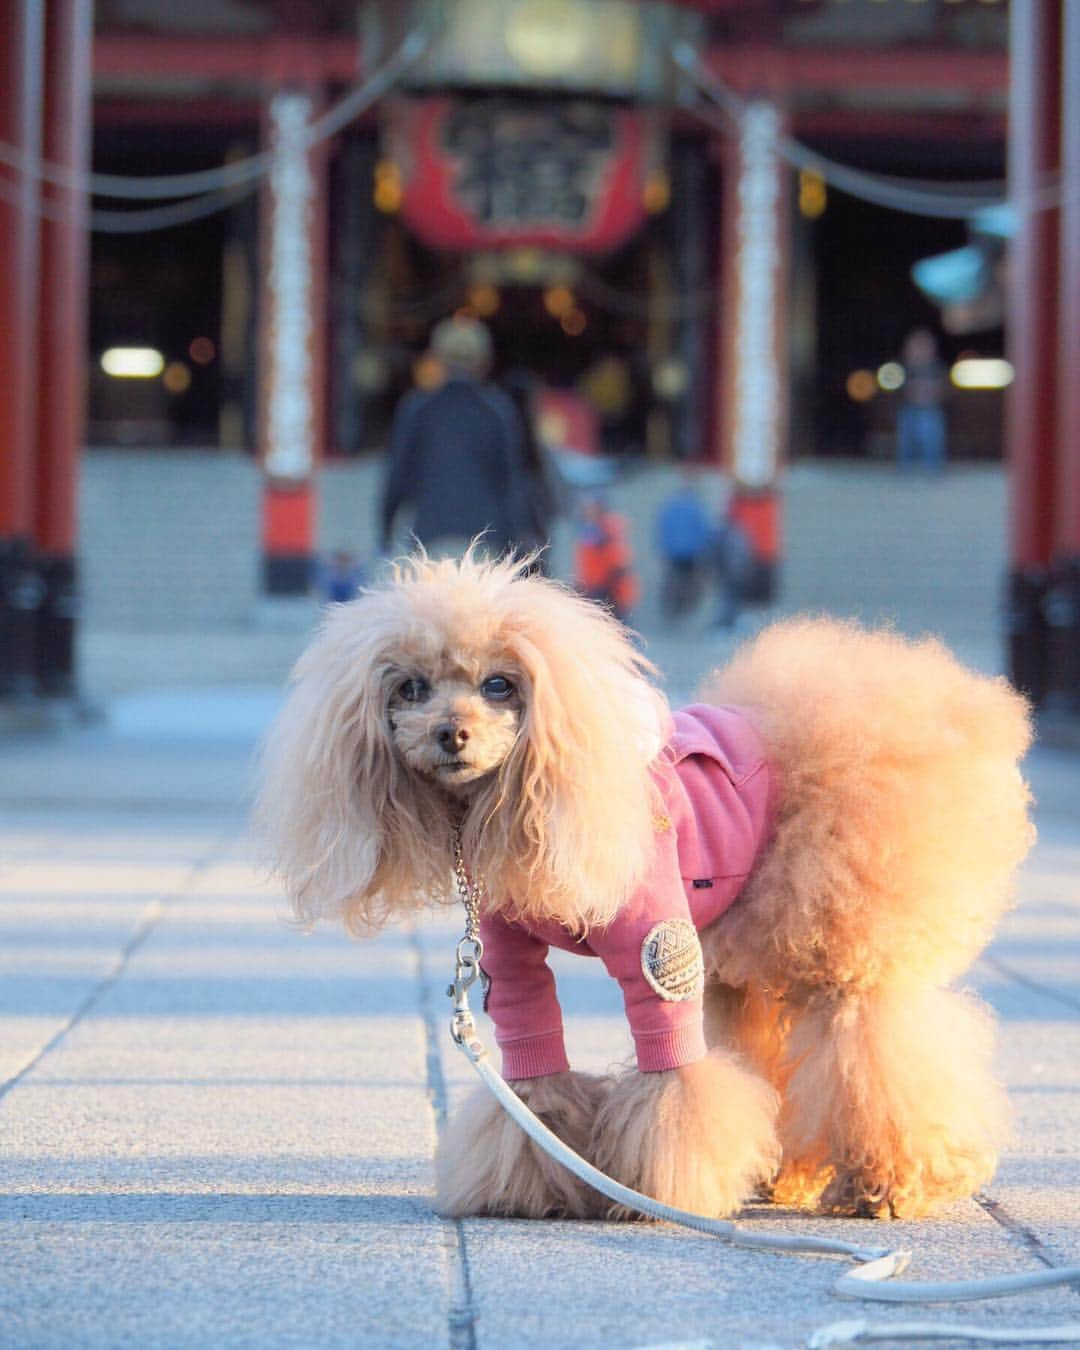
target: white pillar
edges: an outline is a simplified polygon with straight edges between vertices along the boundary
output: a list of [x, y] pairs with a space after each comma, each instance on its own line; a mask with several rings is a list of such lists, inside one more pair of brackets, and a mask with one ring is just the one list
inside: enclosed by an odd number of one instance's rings
[[327, 184], [325, 146], [308, 144], [309, 128], [318, 104], [314, 91], [292, 90], [274, 94], [267, 107], [267, 133], [274, 160], [264, 189], [261, 220], [263, 276], [260, 311], [260, 454], [265, 476], [263, 531], [265, 587], [273, 595], [303, 594], [308, 588], [315, 545], [315, 480], [327, 424], [325, 402]]
[[315, 288], [313, 231], [317, 190], [306, 138], [312, 110], [312, 97], [306, 93], [288, 92], [275, 95], [268, 107], [269, 141], [274, 154], [266, 191], [265, 221], [268, 235], [265, 261], [263, 386], [264, 428], [263, 461], [267, 474], [276, 480], [304, 481], [310, 475], [316, 459], [315, 427], [313, 294]]
[[752, 587], [756, 599], [772, 598], [779, 552], [779, 512], [777, 478], [785, 458], [788, 418], [788, 330], [787, 266], [790, 227], [786, 187], [787, 171], [779, 153], [782, 124], [781, 112], [767, 100], [748, 101], [736, 137], [725, 146], [721, 276], [722, 290], [718, 424], [721, 430], [721, 460], [734, 482], [733, 512], [750, 538], [758, 565]]

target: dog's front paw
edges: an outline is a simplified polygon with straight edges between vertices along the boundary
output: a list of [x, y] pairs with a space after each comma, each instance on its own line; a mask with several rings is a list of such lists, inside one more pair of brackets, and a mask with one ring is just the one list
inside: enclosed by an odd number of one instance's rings
[[[777, 1094], [764, 1080], [746, 1070], [725, 1052], [713, 1051], [704, 1059], [682, 1069], [646, 1074], [631, 1072], [616, 1082], [595, 1121], [591, 1151], [596, 1165], [618, 1181], [668, 1205], [714, 1216], [728, 1215], [775, 1173], [780, 1153], [776, 1132]], [[607, 1217], [622, 1219], [638, 1217], [635, 1211], [613, 1205]]]
[[[585, 1218], [600, 1217], [605, 1200], [541, 1150], [521, 1129], [485, 1087], [477, 1087], [445, 1130], [436, 1155], [437, 1209], [449, 1218], [473, 1215]], [[586, 1156], [594, 1117], [608, 1086], [605, 1079], [569, 1072], [513, 1082], [514, 1090], [547, 1127], [577, 1152]]]

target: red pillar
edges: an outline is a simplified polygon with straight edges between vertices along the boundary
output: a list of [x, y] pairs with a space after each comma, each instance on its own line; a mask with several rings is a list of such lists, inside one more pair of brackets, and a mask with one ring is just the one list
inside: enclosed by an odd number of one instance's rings
[[741, 128], [724, 146], [721, 281], [722, 316], [720, 338], [717, 422], [721, 436], [721, 461], [733, 481], [731, 514], [748, 536], [756, 563], [748, 590], [750, 599], [767, 600], [774, 598], [781, 551], [779, 477], [786, 454], [789, 391], [787, 270], [791, 244], [786, 166], [778, 154], [783, 115], [770, 101], [752, 100], [746, 105]]
[[1056, 546], [1059, 553], [1080, 560], [1080, 379], [1076, 378], [1080, 364], [1080, 0], [1063, 0], [1064, 19], [1060, 85], [1062, 93], [1062, 131], [1060, 169], [1063, 188], [1060, 221], [1060, 256], [1058, 374], [1058, 433], [1059, 469], [1057, 493]]
[[1080, 712], [1080, 380], [1076, 379], [1080, 352], [1080, 78], [1080, 0], [1062, 0], [1063, 20], [1060, 69], [1061, 125], [1060, 173], [1062, 186], [1059, 231], [1058, 337], [1057, 360], [1057, 467], [1055, 489], [1055, 567], [1046, 609], [1049, 626], [1049, 701], [1070, 712]]
[[[1, 170], [4, 192], [0, 199], [0, 697], [30, 693], [33, 688], [33, 621], [41, 587], [32, 569], [34, 425], [38, 235], [38, 181], [33, 175]], [[41, 78], [44, 5], [38, 0], [0, 0], [0, 138], [34, 161], [40, 152]]]
[[306, 148], [304, 133], [319, 105], [310, 89], [297, 88], [274, 94], [267, 111], [268, 141], [277, 154], [262, 197], [260, 221], [262, 272], [259, 314], [260, 350], [260, 453], [265, 476], [263, 526], [264, 588], [271, 595], [305, 594], [309, 586], [315, 546], [315, 481], [326, 433], [327, 183], [325, 144]]
[[1010, 259], [1008, 349], [1015, 373], [1007, 401], [1006, 432], [1010, 479], [1010, 559], [1009, 662], [1012, 679], [1041, 704], [1048, 688], [1048, 631], [1044, 604], [1053, 549], [1057, 365], [1057, 210], [1038, 208], [1038, 198], [1057, 171], [1060, 121], [1061, 0], [1031, 0], [1010, 6], [1009, 192], [1018, 214]]
[[[34, 525], [40, 572], [46, 589], [35, 636], [38, 688], [51, 695], [74, 692], [75, 559], [78, 468], [85, 424], [88, 224], [86, 194], [68, 188], [44, 185], [43, 200], [57, 208], [57, 217], [43, 219], [39, 328], [43, 375], [37, 390], [37, 456]], [[92, 28], [92, 0], [51, 0], [46, 23], [43, 157], [48, 162], [85, 173], [90, 163]]]

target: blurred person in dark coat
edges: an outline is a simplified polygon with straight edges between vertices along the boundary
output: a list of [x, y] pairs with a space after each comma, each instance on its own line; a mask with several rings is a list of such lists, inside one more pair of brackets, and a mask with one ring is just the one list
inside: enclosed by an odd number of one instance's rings
[[[545, 551], [549, 546], [553, 523], [562, 510], [558, 481], [548, 458], [548, 453], [537, 432], [536, 396], [539, 383], [537, 377], [527, 370], [515, 370], [506, 375], [502, 385], [518, 412], [523, 432], [522, 448], [525, 478], [526, 535], [518, 541], [523, 545]], [[548, 573], [546, 556], [541, 555], [533, 569]]]
[[390, 552], [395, 520], [402, 507], [412, 509], [411, 533], [430, 553], [459, 554], [472, 538], [483, 533], [485, 550], [496, 556], [517, 549], [523, 551], [535, 542], [528, 506], [528, 480], [524, 457], [524, 434], [520, 418], [508, 395], [485, 380], [491, 365], [492, 346], [488, 328], [473, 319], [457, 317], [440, 322], [432, 333], [431, 350], [448, 375], [437, 390], [412, 390], [402, 401], [394, 415], [380, 521], [382, 550]]

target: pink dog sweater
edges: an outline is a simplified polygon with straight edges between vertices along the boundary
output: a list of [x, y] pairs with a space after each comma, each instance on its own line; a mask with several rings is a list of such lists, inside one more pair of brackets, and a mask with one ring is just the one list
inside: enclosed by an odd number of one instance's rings
[[651, 770], [658, 798], [654, 822], [654, 848], [647, 870], [613, 921], [578, 938], [557, 922], [509, 922], [496, 914], [482, 915], [483, 969], [491, 981], [486, 1007], [494, 1021], [505, 1077], [511, 1080], [548, 1075], [568, 1069], [561, 1014], [552, 973], [546, 959], [549, 946], [600, 958], [622, 989], [640, 1071], [651, 1072], [672, 1069], [701, 1058], [706, 1052], [703, 1030], [703, 969], [698, 932], [724, 912], [737, 897], [769, 832], [771, 779], [760, 738], [745, 713], [736, 708], [695, 705], [674, 714], [674, 732]]

